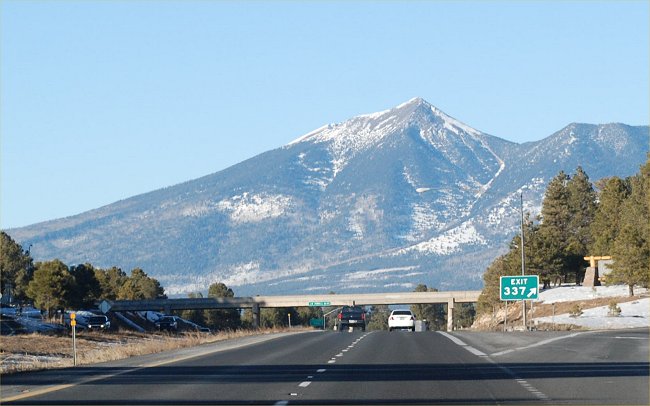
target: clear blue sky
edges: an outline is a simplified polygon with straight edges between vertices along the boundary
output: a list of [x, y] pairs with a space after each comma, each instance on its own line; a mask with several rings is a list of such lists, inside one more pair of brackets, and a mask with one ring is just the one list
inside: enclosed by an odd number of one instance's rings
[[339, 122], [356, 115], [389, 109], [417, 95], [476, 129], [514, 142], [538, 141], [572, 122], [649, 124], [649, 1], [514, 2], [372, 1], [349, 2], [249, 1], [2, 1], [0, 62], [1, 193], [0, 227], [5, 229], [76, 214], [125, 198], [213, 173], [270, 149], [277, 148], [326, 123]]

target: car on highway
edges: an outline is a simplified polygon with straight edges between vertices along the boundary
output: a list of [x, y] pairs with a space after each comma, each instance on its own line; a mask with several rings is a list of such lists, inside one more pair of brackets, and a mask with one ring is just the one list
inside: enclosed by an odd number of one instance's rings
[[409, 310], [393, 310], [390, 315], [388, 319], [388, 323], [389, 331], [392, 331], [396, 329], [405, 329], [415, 331], [415, 317], [413, 313]]
[[84, 323], [78, 323], [78, 325], [89, 330], [106, 330], [110, 329], [111, 324], [107, 316], [101, 315], [94, 315], [85, 319]]
[[159, 331], [176, 331], [178, 328], [178, 323], [175, 316], [162, 316], [154, 323], [156, 327]]
[[362, 307], [358, 306], [343, 306], [339, 312], [337, 318], [337, 329], [340, 331], [347, 331], [350, 327], [354, 328], [358, 327], [363, 331], [365, 331], [366, 325], [366, 316], [365, 311]]
[[75, 326], [77, 330], [94, 330], [98, 331], [111, 329], [111, 324], [107, 316], [103, 315], [94, 314], [88, 311], [79, 311], [75, 313], [75, 318], [70, 317], [72, 313], [65, 313], [64, 318], [65, 324], [67, 328], [72, 328], [72, 323], [70, 322], [74, 319], [76, 325]]

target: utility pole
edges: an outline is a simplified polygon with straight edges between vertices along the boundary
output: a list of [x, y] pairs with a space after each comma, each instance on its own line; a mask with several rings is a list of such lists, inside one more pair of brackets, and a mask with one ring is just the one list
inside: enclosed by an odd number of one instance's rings
[[[525, 243], [524, 230], [524, 225], [523, 202], [523, 191], [520, 195], [520, 202], [521, 224], [521, 262], [522, 266], [521, 271], [521, 275], [524, 276], [525, 274], [525, 258], [524, 247]], [[522, 300], [523, 322], [524, 328], [526, 331], [528, 330], [527, 326], [526, 313], [526, 300]]]

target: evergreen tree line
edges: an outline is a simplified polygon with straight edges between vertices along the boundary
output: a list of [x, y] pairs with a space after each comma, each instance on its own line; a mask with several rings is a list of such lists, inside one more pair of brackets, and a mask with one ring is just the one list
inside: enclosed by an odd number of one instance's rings
[[164, 289], [156, 279], [150, 277], [140, 268], [134, 268], [129, 276], [117, 266], [107, 269], [96, 268], [89, 263], [69, 266], [58, 259], [34, 263], [28, 250], [24, 251], [6, 232], [0, 232], [0, 282], [3, 295], [11, 292], [13, 302], [21, 303], [30, 302], [35, 306], [52, 314], [52, 310], [67, 309], [85, 309], [96, 307], [96, 302], [101, 299], [118, 300], [131, 300], [165, 298]]
[[[85, 309], [96, 308], [98, 300], [140, 300], [166, 298], [163, 286], [154, 278], [150, 277], [140, 268], [132, 269], [130, 276], [117, 267], [106, 269], [96, 268], [90, 264], [68, 266], [58, 259], [34, 263], [29, 250], [25, 250], [4, 232], [0, 232], [0, 288], [4, 295], [11, 291], [12, 301], [18, 303], [33, 303], [35, 307], [46, 311], [52, 315], [53, 310], [66, 309]], [[175, 312], [181, 317], [214, 330], [220, 330], [253, 327], [253, 316], [251, 310], [247, 310], [242, 313], [239, 309], [225, 309], [221, 310], [188, 310]], [[262, 309], [260, 316], [261, 327], [285, 327], [289, 325], [289, 314], [293, 325], [309, 325], [311, 318], [321, 318], [320, 308], [298, 307], [299, 308]], [[221, 282], [210, 284], [207, 297], [235, 297], [234, 291]], [[202, 293], [189, 293], [189, 298], [203, 298]]]
[[[546, 289], [552, 283], [581, 283], [586, 265], [585, 256], [612, 256], [612, 271], [606, 278], [606, 284], [623, 284], [628, 286], [630, 296], [634, 295], [634, 286], [649, 287], [650, 280], [650, 157], [637, 174], [624, 179], [613, 177], [599, 180], [594, 187], [581, 167], [571, 176], [562, 171], [550, 181], [545, 192], [540, 215], [535, 220], [526, 215], [523, 228], [524, 237], [525, 270], [527, 275], [539, 275]], [[484, 287], [478, 303], [479, 312], [492, 311], [494, 307], [501, 305], [499, 294], [501, 276], [520, 275], [522, 267], [521, 248], [521, 232], [512, 239], [507, 253], [497, 258], [484, 273]]]

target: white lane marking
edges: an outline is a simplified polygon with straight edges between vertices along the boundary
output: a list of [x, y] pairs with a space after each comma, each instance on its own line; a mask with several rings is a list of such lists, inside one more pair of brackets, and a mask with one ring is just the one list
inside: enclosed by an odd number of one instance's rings
[[319, 369], [318, 368], [317, 373], [322, 373], [326, 372], [326, 369]]
[[281, 401], [277, 401], [274, 405], [279, 406], [288, 405], [289, 403], [289, 401], [285, 400]]
[[299, 384], [299, 387], [303, 387], [304, 388], [309, 386], [312, 382], [310, 381], [304, 381]]
[[328, 364], [332, 364], [336, 362], [335, 360], [330, 360], [329, 359]]
[[[488, 355], [467, 344], [458, 338], [447, 333], [438, 331], [438, 332], [456, 344], [462, 347], [473, 354], [480, 356], [512, 376], [519, 385], [540, 400], [546, 401], [550, 401], [549, 397], [540, 391], [524, 379], [518, 378], [515, 372], [491, 359]], [[525, 348], [531, 347], [545, 343], [554, 341], [557, 339], [550, 339], [530, 346]], [[512, 349], [498, 353], [501, 354], [513, 351]], [[582, 333], [576, 333], [571, 336], [577, 335]]]
[[480, 357], [487, 357], [487, 354], [486, 354], [479, 350], [471, 346], [470, 346], [461, 340], [454, 336], [445, 332], [439, 331], [437, 332], [449, 339], [456, 344], [462, 347], [471, 353]]
[[464, 348], [473, 354], [478, 356], [481, 357], [487, 357], [487, 355], [481, 351], [469, 345]]
[[522, 347], [518, 347], [514, 349], [510, 349], [490, 354], [490, 356], [498, 356], [506, 354], [512, 352], [521, 350], [525, 350], [531, 348], [547, 344], [556, 341], [574, 337], [580, 335], [584, 334], [584, 332], [579, 332], [564, 336], [551, 338], [546, 340], [543, 340], [533, 344], [526, 346]]
[[335, 356], [337, 357], [341, 357], [345, 354], [342, 353], [340, 353]]

